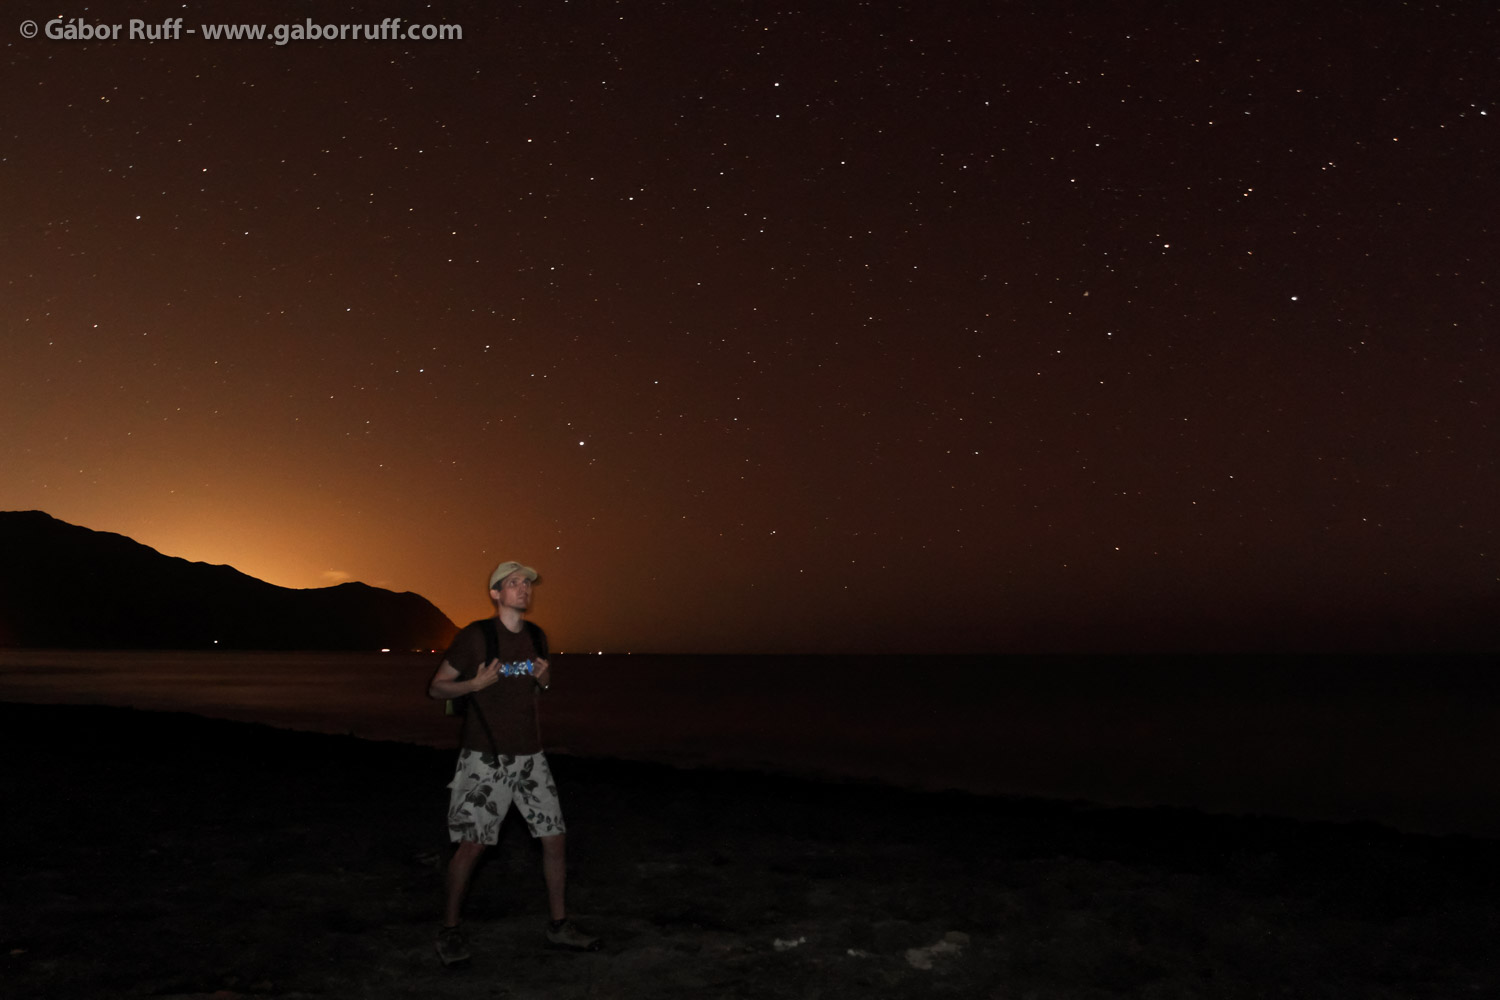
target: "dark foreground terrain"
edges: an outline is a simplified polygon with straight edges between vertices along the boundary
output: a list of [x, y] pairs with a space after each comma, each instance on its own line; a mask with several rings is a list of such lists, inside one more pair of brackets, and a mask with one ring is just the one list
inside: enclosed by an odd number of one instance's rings
[[446, 840], [442, 822], [451, 754], [428, 749], [118, 709], [0, 704], [0, 957], [0, 997], [703, 998], [959, 997], [1044, 998], [1485, 997], [1500, 991], [1500, 841], [1404, 835], [1373, 825], [1331, 825], [1010, 799], [940, 795], [554, 757], [570, 827], [571, 903], [579, 922], [607, 939], [602, 953], [575, 955], [543, 950], [539, 853], [517, 822], [479, 875], [466, 921], [476, 957], [466, 970], [443, 970], [432, 949]]

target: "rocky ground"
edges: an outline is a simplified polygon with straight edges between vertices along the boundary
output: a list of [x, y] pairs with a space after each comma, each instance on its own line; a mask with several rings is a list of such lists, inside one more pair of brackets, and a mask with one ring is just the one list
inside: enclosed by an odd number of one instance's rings
[[949, 795], [554, 757], [568, 820], [572, 909], [581, 924], [606, 938], [599, 954], [566, 954], [542, 948], [544, 905], [538, 850], [518, 823], [479, 873], [465, 923], [476, 955], [467, 969], [443, 969], [433, 950], [446, 841], [442, 820], [451, 753], [126, 709], [1, 705], [0, 995], [9, 998], [181, 997], [558, 998], [795, 998], [949, 996], [997, 998], [1481, 997], [1500, 993], [1500, 842], [1402, 835], [1386, 828]]

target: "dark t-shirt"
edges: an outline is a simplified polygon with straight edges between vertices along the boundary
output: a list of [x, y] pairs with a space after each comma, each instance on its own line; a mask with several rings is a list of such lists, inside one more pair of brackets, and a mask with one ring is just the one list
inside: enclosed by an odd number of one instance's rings
[[[512, 755], [537, 753], [542, 750], [537, 709], [538, 685], [531, 675], [501, 676], [494, 684], [469, 696], [460, 739], [460, 747], [486, 752]], [[486, 644], [481, 622], [474, 622], [459, 631], [443, 658], [458, 671], [461, 681], [473, 678], [486, 657]], [[497, 621], [499, 659], [504, 663], [534, 660], [538, 656], [528, 628], [514, 634]]]

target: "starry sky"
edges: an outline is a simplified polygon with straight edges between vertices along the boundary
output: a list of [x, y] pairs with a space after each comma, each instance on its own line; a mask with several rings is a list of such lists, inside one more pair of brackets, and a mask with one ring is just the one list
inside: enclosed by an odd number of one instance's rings
[[[1500, 577], [1496, 232], [1497, 18], [1489, 5], [1421, 3], [1378, 9], [1295, 4], [861, 3], [147, 3], [64, 8], [9, 4], [0, 55], [0, 509], [31, 509], [295, 588], [353, 580], [426, 595], [459, 624], [487, 613], [487, 570], [512, 557], [542, 570], [534, 614], [561, 650], [747, 652], [1495, 648]], [[22, 19], [212, 23], [228, 12], [245, 22], [459, 24], [462, 41], [73, 42], [21, 37]]]

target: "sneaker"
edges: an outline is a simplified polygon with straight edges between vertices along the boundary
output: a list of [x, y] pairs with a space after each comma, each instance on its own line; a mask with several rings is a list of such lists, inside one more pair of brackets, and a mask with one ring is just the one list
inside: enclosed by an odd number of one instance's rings
[[469, 961], [471, 955], [464, 936], [460, 928], [443, 926], [440, 930], [435, 942], [438, 955], [445, 966], [452, 966], [461, 964]]
[[569, 918], [559, 922], [549, 922], [546, 933], [548, 947], [577, 951], [598, 951], [602, 945], [602, 939], [589, 935], [580, 930]]

